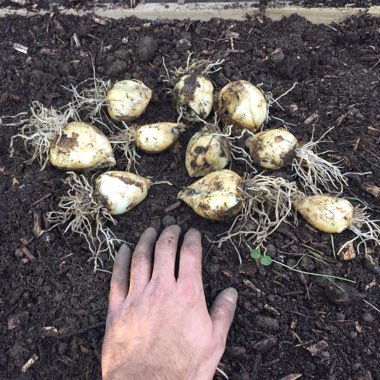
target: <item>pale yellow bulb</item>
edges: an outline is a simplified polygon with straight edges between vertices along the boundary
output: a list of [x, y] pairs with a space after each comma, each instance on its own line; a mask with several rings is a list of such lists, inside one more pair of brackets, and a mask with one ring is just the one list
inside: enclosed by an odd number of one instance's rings
[[264, 93], [258, 88], [247, 81], [241, 80], [239, 81], [232, 82], [223, 87], [218, 96], [216, 103], [216, 110], [220, 118], [227, 124], [232, 124], [235, 128], [247, 129], [254, 132], [262, 126], [266, 120], [268, 112], [268, 105]]
[[49, 158], [52, 165], [62, 170], [86, 170], [96, 168], [110, 167], [116, 164], [111, 145], [106, 136], [98, 129], [92, 125], [80, 122], [72, 122], [63, 128], [61, 137], [51, 146], [49, 153]]
[[255, 163], [266, 169], [276, 170], [284, 166], [292, 161], [295, 155], [294, 150], [297, 144], [297, 140], [295, 136], [289, 132], [283, 129], [275, 129], [273, 130], [269, 130], [258, 133], [247, 139], [246, 144], [250, 151], [250, 155]]
[[212, 172], [189, 186], [180, 191], [177, 197], [188, 205], [199, 215], [207, 219], [221, 221], [230, 219], [238, 214], [242, 208], [243, 195], [239, 187], [242, 180], [238, 174], [230, 170], [225, 169], [218, 171]]
[[300, 200], [296, 200], [293, 202], [295, 208], [311, 225], [320, 231], [328, 233], [340, 233], [352, 225], [354, 217], [354, 206], [347, 200], [342, 198], [338, 198], [328, 195], [314, 195], [312, 196], [306, 196]]
[[113, 87], [107, 92], [106, 101], [108, 108], [108, 113], [112, 119], [120, 121], [131, 121], [137, 119], [145, 111], [152, 96], [152, 91], [143, 82], [136, 80], [123, 80], [115, 83]]
[[159, 153], [164, 151], [170, 147], [178, 138], [180, 134], [184, 129], [185, 127], [183, 124], [166, 122], [162, 122], [158, 123], [145, 125], [136, 128], [135, 135], [136, 146], [142, 150], [149, 153]]

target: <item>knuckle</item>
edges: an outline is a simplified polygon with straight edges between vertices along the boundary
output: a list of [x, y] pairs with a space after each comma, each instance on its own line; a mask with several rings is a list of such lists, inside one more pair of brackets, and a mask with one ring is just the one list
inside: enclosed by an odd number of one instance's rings
[[142, 250], [138, 249], [140, 250], [136, 250], [133, 256], [133, 263], [138, 266], [148, 264], [150, 263], [150, 259], [148, 256], [148, 255], [145, 250], [141, 249]]
[[152, 281], [150, 284], [150, 293], [153, 298], [157, 300], [161, 300], [167, 297], [170, 293], [171, 289], [170, 284], [160, 280], [155, 280], [157, 281]]
[[187, 280], [183, 280], [181, 284], [180, 289], [181, 296], [183, 296], [186, 300], [195, 301], [199, 300], [201, 294], [201, 290], [200, 288], [194, 281], [186, 279]]
[[156, 249], [162, 250], [163, 248], [164, 250], [173, 246], [174, 246], [175, 239], [174, 236], [170, 235], [168, 235], [163, 238], [159, 239], [156, 244]]
[[182, 252], [185, 256], [186, 255], [193, 257], [196, 257], [200, 252], [199, 253], [199, 248], [197, 245], [190, 243], [192, 244], [188, 244], [182, 247]]

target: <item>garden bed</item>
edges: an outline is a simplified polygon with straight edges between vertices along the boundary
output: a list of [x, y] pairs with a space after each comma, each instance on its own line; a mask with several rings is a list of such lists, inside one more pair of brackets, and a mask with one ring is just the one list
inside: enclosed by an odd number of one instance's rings
[[[93, 64], [98, 76], [113, 80], [132, 78], [143, 80], [154, 92], [154, 99], [138, 124], [177, 119], [170, 97], [165, 92], [163, 56], [169, 68], [185, 64], [186, 50], [179, 40], [186, 39], [192, 46], [186, 45], [198, 58], [227, 59], [221, 71], [212, 77], [218, 90], [230, 80], [244, 79], [257, 83], [276, 97], [298, 83], [270, 112], [277, 118], [285, 120], [288, 129], [303, 141], [310, 141], [314, 129], [317, 138], [334, 125], [321, 149], [333, 151], [325, 157], [332, 161], [340, 160], [345, 172], [366, 174], [351, 174], [345, 195], [364, 201], [371, 206], [373, 218], [379, 219], [380, 211], [380, 100], [380, 20], [364, 16], [351, 18], [340, 24], [315, 25], [296, 15], [274, 23], [261, 14], [242, 21], [151, 21], [132, 18], [112, 21], [90, 16], [78, 17], [52, 13], [30, 17], [9, 16], [0, 19], [0, 78], [0, 106], [3, 125], [10, 120], [3, 117], [26, 111], [31, 101], [37, 100], [48, 106], [60, 107], [69, 101], [70, 93], [62, 86], [75, 85], [93, 75]], [[330, 236], [316, 231], [303, 221], [296, 227], [285, 224], [269, 238], [266, 244], [269, 255], [291, 266], [296, 265], [302, 254], [307, 254], [296, 267], [302, 271], [329, 274], [351, 279], [357, 283], [338, 282], [344, 293], [322, 277], [298, 273], [279, 266], [260, 267], [243, 248], [240, 253], [243, 263], [239, 265], [238, 255], [229, 244], [219, 248], [209, 245], [207, 238], [214, 239], [229, 228], [229, 223], [212, 223], [200, 218], [185, 204], [166, 210], [175, 203], [178, 190], [194, 181], [185, 171], [184, 156], [187, 142], [199, 125], [182, 135], [176, 148], [159, 155], [142, 154], [139, 170], [141, 175], [172, 182], [173, 186], [153, 186], [145, 202], [119, 218], [114, 232], [133, 244], [148, 225], [160, 229], [174, 219], [184, 230], [194, 226], [202, 232], [204, 251], [203, 270], [207, 299], [210, 303], [219, 291], [228, 286], [236, 287], [239, 292], [238, 308], [220, 368], [232, 379], [280, 379], [288, 375], [302, 374], [302, 379], [379, 379], [380, 341], [379, 306], [379, 266], [365, 258], [363, 250], [353, 261], [334, 260]], [[56, 207], [65, 190], [63, 183], [65, 174], [49, 166], [42, 172], [36, 162], [30, 165], [23, 163], [28, 158], [21, 143], [17, 143], [14, 158], [9, 157], [10, 138], [18, 132], [16, 127], [0, 125], [1, 252], [0, 261], [0, 328], [2, 339], [0, 350], [0, 377], [4, 379], [19, 378], [55, 379], [100, 378], [100, 358], [110, 275], [106, 272], [92, 273], [93, 267], [86, 243], [78, 236], [63, 235], [61, 230], [53, 230], [36, 238], [32, 230], [39, 217], [44, 228], [44, 214]], [[353, 235], [345, 231], [334, 239], [336, 250]], [[156, 39], [157, 49], [141, 44], [145, 35]], [[37, 359], [23, 374], [21, 370], [31, 357]], [[27, 54], [14, 49], [14, 42], [27, 47]], [[372, 257], [379, 258], [379, 247], [370, 247]], [[112, 270], [112, 260], [104, 260], [104, 270]], [[268, 127], [280, 127], [281, 121], [273, 118]], [[125, 169], [125, 160], [120, 158], [116, 167], [121, 170]], [[281, 170], [278, 174], [290, 179], [291, 171]], [[242, 174], [245, 167], [234, 163], [233, 168]], [[315, 260], [313, 252], [319, 252], [324, 261]], [[281, 48], [283, 56], [273, 53]]]

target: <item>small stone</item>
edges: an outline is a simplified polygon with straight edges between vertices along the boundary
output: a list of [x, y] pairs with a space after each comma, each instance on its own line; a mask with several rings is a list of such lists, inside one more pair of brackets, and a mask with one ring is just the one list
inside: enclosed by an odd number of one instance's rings
[[322, 340], [318, 342], [307, 347], [306, 348], [311, 354], [313, 356], [321, 354], [321, 351], [322, 353], [324, 349], [328, 347], [328, 343], [326, 341]]
[[244, 356], [246, 353], [246, 348], [242, 346], [234, 346], [231, 348], [231, 352], [233, 356]]
[[191, 42], [187, 39], [186, 38], [182, 38], [177, 42], [176, 47], [177, 52], [182, 53], [183, 53], [189, 50], [192, 46]]
[[158, 232], [160, 230], [161, 226], [161, 221], [159, 216], [153, 216], [151, 220], [151, 227], [152, 227]]
[[354, 371], [357, 371], [359, 368], [360, 370], [361, 364], [360, 362], [356, 362], [358, 363], [353, 363], [352, 368]]
[[251, 302], [249, 301], [244, 301], [243, 305], [244, 309], [250, 312], [253, 310], [253, 307]]
[[315, 264], [313, 260], [306, 256], [301, 260], [300, 265], [301, 269], [302, 269], [308, 272], [312, 272], [315, 268]]
[[341, 313], [337, 313], [336, 315], [336, 319], [339, 320], [345, 320], [345, 314]]
[[286, 265], [292, 268], [296, 266], [297, 265], [297, 261], [294, 259], [288, 259], [286, 263]]
[[270, 54], [270, 58], [272, 62], [276, 64], [282, 62], [284, 60], [285, 56], [281, 48], [277, 48]]
[[178, 167], [177, 163], [173, 161], [172, 163], [171, 161], [170, 168], [172, 170], [174, 170], [178, 168]]
[[13, 315], [8, 318], [8, 330], [13, 330], [21, 326], [21, 325], [25, 325], [28, 321], [29, 317], [29, 313], [26, 311], [25, 311]]
[[267, 248], [266, 253], [266, 255], [272, 258], [274, 258], [276, 255], [277, 250], [273, 244], [268, 244], [266, 248]]
[[182, 32], [181, 32], [179, 37], [181, 38], [179, 39], [186, 39], [191, 42], [192, 40], [192, 34], [190, 32], [184, 31]]
[[254, 350], [255, 350], [260, 353], [266, 353], [276, 346], [278, 342], [277, 338], [273, 336], [271, 336], [261, 340], [253, 345]]
[[170, 215], [165, 215], [167, 216], [164, 216], [162, 220], [162, 224], [165, 228], [172, 225], [176, 224], [176, 219], [175, 217]]
[[374, 257], [374, 256], [366, 253], [363, 260], [365, 268], [369, 269], [369, 270], [378, 275], [380, 274], [380, 268], [379, 264], [378, 259]]
[[140, 38], [137, 42], [136, 52], [137, 56], [141, 62], [147, 62], [151, 61], [155, 54], [158, 48], [158, 44], [157, 44], [156, 40], [149, 36], [148, 36]]
[[117, 58], [121, 60], [127, 60], [130, 56], [130, 49], [121, 48], [121, 49], [116, 50], [114, 53], [115, 58]]
[[24, 257], [24, 253], [22, 249], [21, 248], [17, 248], [15, 251], [15, 256], [19, 258], [23, 258]]
[[374, 322], [375, 319], [371, 313], [367, 312], [362, 315], [362, 320], [367, 323], [371, 323]]
[[257, 315], [255, 319], [255, 323], [260, 327], [264, 329], [267, 329], [273, 331], [278, 331], [280, 327], [277, 319], [260, 315]]
[[352, 378], [352, 380], [373, 380], [373, 377], [370, 371], [368, 370], [366, 370], [364, 371], [354, 375]]
[[41, 240], [46, 243], [53, 243], [55, 240], [55, 234], [51, 232], [45, 232], [40, 236], [40, 240]]
[[346, 306], [363, 299], [363, 295], [358, 292], [358, 290], [351, 286], [344, 284], [339, 284], [339, 287], [334, 284], [330, 283], [324, 283], [324, 289], [325, 293], [328, 298], [337, 305]]
[[321, 357], [323, 357], [325, 359], [329, 359], [330, 357], [330, 353], [328, 351], [324, 351], [322, 352], [321, 353]]
[[109, 75], [111, 76], [120, 74], [128, 69], [126, 68], [128, 67], [126, 62], [118, 59], [117, 59], [107, 67], [107, 75]]

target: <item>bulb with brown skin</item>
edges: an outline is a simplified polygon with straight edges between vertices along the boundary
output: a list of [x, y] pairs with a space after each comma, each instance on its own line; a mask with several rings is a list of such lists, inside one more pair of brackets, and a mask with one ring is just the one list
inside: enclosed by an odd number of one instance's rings
[[95, 192], [100, 203], [105, 206], [111, 215], [117, 215], [122, 214], [132, 209], [144, 200], [151, 185], [151, 181], [148, 179], [129, 172], [117, 171], [109, 171], [102, 174], [97, 178], [95, 186]]
[[213, 93], [214, 87], [211, 81], [207, 78], [194, 72], [194, 73], [183, 75], [174, 86], [173, 95], [176, 109], [179, 115], [181, 115], [186, 120], [196, 122], [200, 119], [204, 120], [208, 117], [212, 109], [214, 98]]
[[215, 131], [206, 127], [192, 136], [188, 143], [186, 151], [185, 160], [186, 167], [188, 174], [192, 177], [197, 177], [204, 176], [212, 172], [224, 169], [230, 161], [231, 157], [231, 150], [229, 142], [227, 138], [219, 134]]
[[230, 170], [224, 169], [225, 170], [216, 171], [208, 174], [204, 177], [180, 191], [176, 197], [188, 204], [198, 215], [207, 219], [217, 221], [222, 221], [232, 219], [240, 212], [244, 198], [243, 194], [239, 187], [243, 179], [236, 173]]
[[70, 170], [74, 171], [87, 170], [95, 168], [111, 167], [116, 164], [111, 145], [106, 136], [98, 129], [90, 124], [79, 122], [73, 122], [68, 124], [63, 128], [61, 136], [52, 145], [49, 152], [49, 159], [52, 165], [62, 170]]
[[295, 156], [295, 149], [298, 143], [296, 137], [285, 129], [274, 129], [260, 132], [251, 137], [246, 140], [246, 145], [249, 149], [250, 155], [254, 162], [258, 165], [264, 168], [274, 170], [280, 169], [289, 163], [291, 163]]

